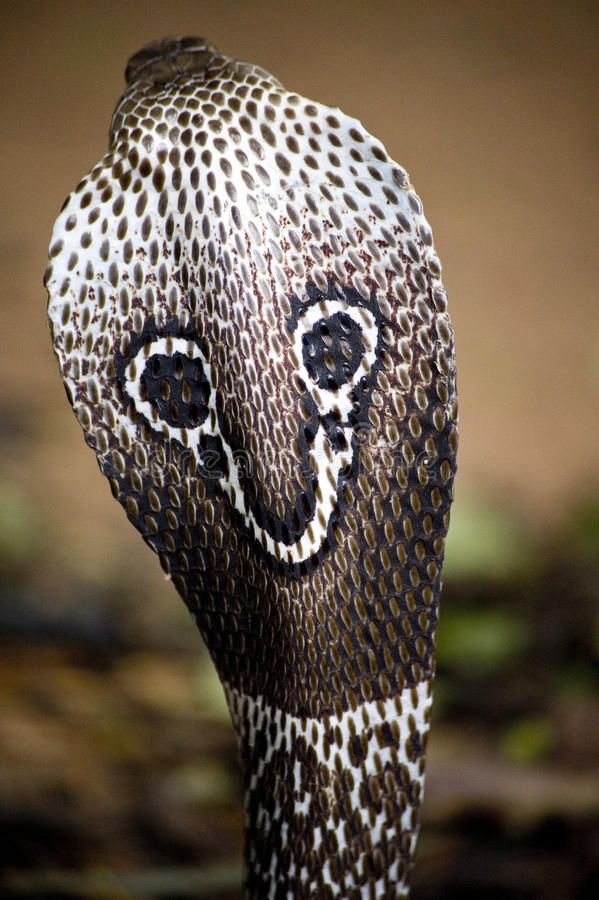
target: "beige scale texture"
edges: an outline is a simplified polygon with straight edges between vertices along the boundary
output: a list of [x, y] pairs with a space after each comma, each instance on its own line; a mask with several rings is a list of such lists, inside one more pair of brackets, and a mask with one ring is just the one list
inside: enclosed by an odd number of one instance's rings
[[457, 440], [453, 339], [432, 234], [407, 174], [357, 120], [288, 91], [265, 71], [223, 56], [201, 38], [170, 38], [149, 46], [129, 61], [126, 90], [112, 119], [109, 151], [72, 192], [55, 224], [46, 279], [54, 347], [75, 413], [114, 493], [189, 607], [223, 681], [239, 741], [246, 809], [246, 896], [253, 898], [390, 898], [406, 896], [417, 832], [430, 706], [440, 574], [451, 500]]

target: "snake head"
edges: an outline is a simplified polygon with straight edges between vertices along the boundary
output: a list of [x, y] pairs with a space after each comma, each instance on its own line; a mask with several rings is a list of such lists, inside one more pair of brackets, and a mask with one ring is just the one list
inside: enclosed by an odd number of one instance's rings
[[[334, 882], [343, 896], [372, 882], [402, 892], [414, 845], [428, 721], [441, 564], [455, 469], [456, 416], [453, 338], [431, 232], [408, 176], [357, 120], [286, 90], [264, 70], [223, 56], [201, 38], [172, 38], [150, 45], [130, 60], [127, 88], [113, 116], [109, 151], [71, 193], [55, 225], [46, 280], [54, 346], [71, 403], [117, 500], [155, 553], [192, 612], [223, 681], [239, 737], [247, 795], [249, 896], [274, 896], [276, 878], [285, 878], [293, 897]], [[351, 806], [362, 801], [356, 773], [369, 782], [376, 811], [358, 822]]]

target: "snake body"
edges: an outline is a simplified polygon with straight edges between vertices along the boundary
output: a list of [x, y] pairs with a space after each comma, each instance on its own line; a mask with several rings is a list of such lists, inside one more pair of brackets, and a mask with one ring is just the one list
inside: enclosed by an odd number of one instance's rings
[[228, 58], [201, 38], [169, 38], [145, 47], [127, 65], [127, 87], [113, 115], [108, 152], [72, 192], [55, 224], [46, 279], [53, 341], [69, 400], [115, 496], [153, 551], [196, 620], [224, 686], [239, 744], [245, 798], [247, 898], [405, 897], [417, 833], [429, 720], [440, 574], [452, 492], [457, 439], [453, 338], [432, 235], [408, 176], [356, 119], [288, 91], [265, 70]]

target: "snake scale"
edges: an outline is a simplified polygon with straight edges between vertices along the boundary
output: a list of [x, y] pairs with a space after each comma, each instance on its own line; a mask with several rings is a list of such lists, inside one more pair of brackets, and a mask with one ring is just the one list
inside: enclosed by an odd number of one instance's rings
[[69, 196], [55, 224], [46, 278], [53, 343], [70, 402], [113, 492], [188, 606], [221, 677], [238, 740], [245, 800], [245, 890], [247, 898], [391, 898], [407, 896], [421, 804], [442, 559], [452, 493], [457, 441], [453, 337], [431, 231], [407, 174], [356, 119], [288, 91], [266, 71], [223, 55], [202, 38], [168, 38], [149, 45], [129, 60], [126, 89], [112, 118], [109, 150]]

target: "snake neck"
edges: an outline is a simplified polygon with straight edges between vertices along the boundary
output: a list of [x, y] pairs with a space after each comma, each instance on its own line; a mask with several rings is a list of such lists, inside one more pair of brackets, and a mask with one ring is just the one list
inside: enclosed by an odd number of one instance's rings
[[315, 718], [293, 716], [262, 701], [228, 688], [227, 695], [239, 743], [245, 804], [245, 830], [246, 898], [369, 897], [407, 897], [407, 881], [416, 839], [424, 771], [424, 755], [430, 708], [430, 682], [423, 682], [389, 699], [363, 703], [353, 710], [341, 711]]

